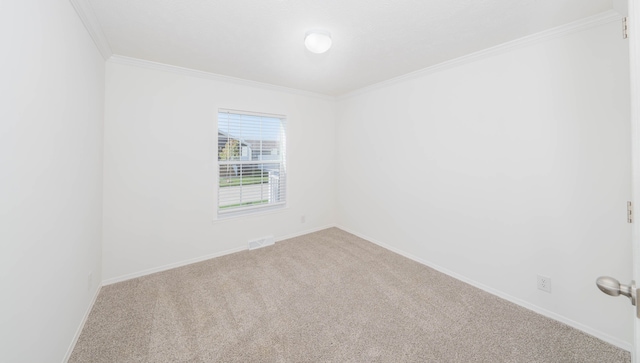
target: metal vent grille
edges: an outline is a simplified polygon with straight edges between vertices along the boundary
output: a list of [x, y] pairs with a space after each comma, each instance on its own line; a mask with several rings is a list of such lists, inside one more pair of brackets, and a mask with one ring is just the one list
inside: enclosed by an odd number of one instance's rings
[[269, 246], [275, 244], [275, 238], [272, 236], [268, 236], [262, 238], [250, 241], [248, 246], [250, 251], [251, 250]]

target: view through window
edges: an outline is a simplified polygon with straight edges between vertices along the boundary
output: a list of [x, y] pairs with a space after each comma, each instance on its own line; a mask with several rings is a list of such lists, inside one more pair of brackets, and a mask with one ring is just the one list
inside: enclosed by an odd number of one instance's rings
[[227, 110], [218, 110], [218, 140], [217, 155], [219, 171], [218, 186], [218, 216], [242, 214], [268, 208], [277, 208], [285, 205], [286, 201], [285, 132], [285, 116], [273, 115]]

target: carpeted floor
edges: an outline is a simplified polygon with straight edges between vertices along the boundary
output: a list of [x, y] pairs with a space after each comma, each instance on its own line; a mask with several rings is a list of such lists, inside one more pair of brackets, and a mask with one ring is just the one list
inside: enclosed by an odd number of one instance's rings
[[631, 362], [629, 353], [570, 327], [527, 310], [338, 229], [334, 228], [280, 242], [271, 247], [238, 253], [103, 287], [69, 362], [443, 362]]

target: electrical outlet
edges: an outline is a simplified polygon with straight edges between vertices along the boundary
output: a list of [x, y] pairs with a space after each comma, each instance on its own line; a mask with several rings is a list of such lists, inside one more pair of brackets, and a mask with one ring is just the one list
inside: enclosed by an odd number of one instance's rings
[[304, 215], [303, 214], [300, 218], [300, 222], [304, 224], [305, 222], [306, 224], [306, 216]]
[[551, 293], [551, 280], [550, 278], [545, 276], [537, 275], [537, 285], [538, 289], [547, 292]]
[[89, 273], [87, 281], [87, 289], [90, 290], [91, 290], [93, 283], [92, 273]]

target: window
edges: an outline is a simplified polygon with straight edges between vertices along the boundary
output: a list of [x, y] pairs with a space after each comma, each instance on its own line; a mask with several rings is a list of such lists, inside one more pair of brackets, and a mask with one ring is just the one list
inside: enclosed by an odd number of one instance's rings
[[218, 145], [217, 150], [218, 168], [218, 199], [217, 212], [219, 216], [225, 216], [242, 214], [260, 210], [282, 207], [286, 204], [285, 129], [285, 116], [251, 113], [242, 111], [218, 110]]

